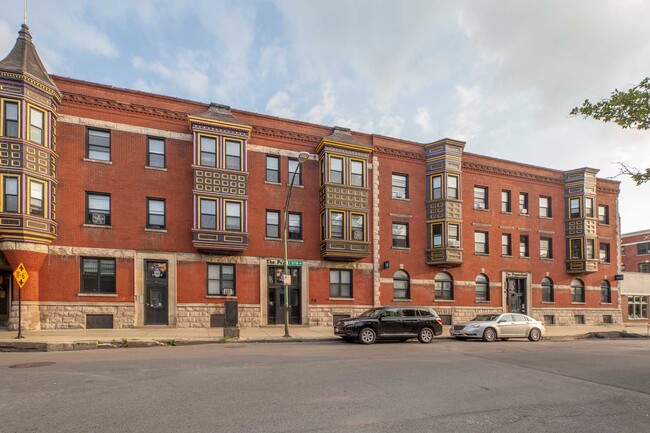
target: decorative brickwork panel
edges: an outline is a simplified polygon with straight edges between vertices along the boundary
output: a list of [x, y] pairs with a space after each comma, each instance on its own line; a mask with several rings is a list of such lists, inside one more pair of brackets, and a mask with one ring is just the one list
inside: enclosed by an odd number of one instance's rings
[[194, 173], [194, 189], [197, 191], [213, 193], [222, 195], [235, 196], [246, 196], [247, 192], [247, 174], [243, 173], [234, 173], [206, 170], [202, 170], [196, 169]]
[[359, 210], [367, 210], [369, 205], [368, 197], [369, 193], [367, 189], [362, 189], [347, 187], [332, 186], [328, 184], [327, 188], [321, 189], [321, 202], [328, 206], [339, 208], [345, 208]]

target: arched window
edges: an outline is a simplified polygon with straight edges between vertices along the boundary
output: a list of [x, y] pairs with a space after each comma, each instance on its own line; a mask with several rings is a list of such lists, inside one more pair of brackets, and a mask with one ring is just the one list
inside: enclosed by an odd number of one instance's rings
[[449, 273], [445, 272], [439, 272], [435, 277], [435, 298], [441, 300], [453, 300], [453, 278]]
[[552, 278], [548, 277], [543, 278], [541, 283], [542, 289], [542, 302], [554, 302], [554, 288]]
[[410, 286], [409, 275], [405, 271], [401, 270], [397, 270], [393, 277], [394, 299], [410, 299]]
[[611, 286], [608, 280], [603, 280], [601, 284], [601, 303], [611, 303]]
[[475, 281], [476, 285], [476, 301], [489, 301], [490, 297], [489, 288], [489, 281], [488, 277], [484, 274], [478, 274]]
[[571, 302], [585, 303], [585, 287], [583, 281], [579, 279], [574, 279], [571, 284]]

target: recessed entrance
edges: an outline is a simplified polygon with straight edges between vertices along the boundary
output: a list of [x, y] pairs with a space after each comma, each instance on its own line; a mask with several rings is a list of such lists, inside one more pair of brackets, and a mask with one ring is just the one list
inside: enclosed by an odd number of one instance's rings
[[145, 260], [145, 270], [145, 325], [168, 325], [168, 296], [167, 261], [157, 260]]
[[[267, 276], [268, 280], [268, 324], [284, 324], [285, 288], [283, 284], [284, 267], [269, 267]], [[290, 324], [301, 324], [301, 275], [300, 268], [296, 267], [291, 267], [287, 269], [291, 277], [291, 285], [289, 286]]]
[[507, 300], [510, 313], [511, 312], [526, 314], [526, 306], [527, 302], [526, 295], [526, 278], [506, 278]]

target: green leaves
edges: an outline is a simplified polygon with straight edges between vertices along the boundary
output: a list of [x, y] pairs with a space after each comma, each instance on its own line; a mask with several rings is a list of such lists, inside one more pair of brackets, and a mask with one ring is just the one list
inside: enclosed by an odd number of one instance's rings
[[[593, 103], [586, 99], [580, 107], [574, 107], [569, 113], [574, 116], [580, 115], [607, 122], [613, 122], [625, 129], [630, 128], [642, 130], [650, 130], [650, 77], [646, 77], [637, 85], [626, 91], [615, 89], [610, 98]], [[620, 162], [620, 174], [629, 175], [638, 185], [650, 181], [650, 167], [643, 170], [629, 167]]]

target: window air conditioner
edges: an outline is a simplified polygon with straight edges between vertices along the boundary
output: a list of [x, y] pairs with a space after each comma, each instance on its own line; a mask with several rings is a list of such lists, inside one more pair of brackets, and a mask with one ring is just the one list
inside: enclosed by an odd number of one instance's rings
[[460, 246], [460, 242], [457, 240], [448, 240], [448, 246], [452, 248], [459, 248]]
[[519, 213], [522, 215], [526, 215], [528, 214], [528, 210], [526, 209], [520, 209]]
[[92, 224], [101, 225], [105, 225], [106, 223], [106, 215], [99, 213], [93, 213], [92, 212], [91, 217]]
[[478, 209], [485, 209], [485, 204], [483, 203], [475, 203], [475, 208]]

